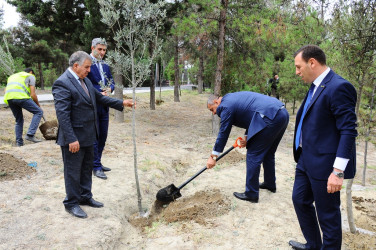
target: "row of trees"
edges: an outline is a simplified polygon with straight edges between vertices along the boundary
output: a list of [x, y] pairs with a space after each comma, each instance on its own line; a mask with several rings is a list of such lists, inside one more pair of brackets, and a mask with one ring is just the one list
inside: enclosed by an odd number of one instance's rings
[[[0, 31], [7, 41], [17, 70], [29, 64], [38, 69], [38, 76], [41, 87], [48, 86], [66, 69], [68, 55], [79, 49], [89, 52], [91, 38], [104, 36], [109, 43], [109, 61], [114, 67], [119, 82], [124, 78], [124, 85], [138, 86], [148, 79], [151, 87], [150, 106], [155, 110], [155, 84], [158, 79], [166, 79], [175, 84], [175, 102], [179, 101], [179, 83], [183, 66], [187, 64], [192, 65], [190, 73], [198, 87], [198, 92], [202, 93], [205, 85], [218, 95], [241, 90], [248, 90], [263, 93], [268, 91], [268, 81], [275, 73], [280, 76], [279, 87], [279, 94], [284, 102], [292, 104], [295, 112], [295, 102], [302, 100], [308, 88], [299, 82], [295, 75], [294, 61], [292, 54], [301, 46], [307, 44], [317, 44], [326, 52], [329, 66], [352, 83], [358, 91], [358, 101], [356, 109], [359, 119], [359, 134], [366, 142], [366, 150], [369, 141], [374, 142], [375, 121], [372, 116], [374, 106], [376, 57], [376, 0], [339, 0], [331, 3], [327, 0], [239, 0], [235, 1], [223, 0], [177, 0], [173, 1], [153, 0], [146, 1], [58, 0], [45, 1], [41, 0], [6, 0], [16, 7], [23, 17], [21, 22], [17, 27]], [[3, 85], [6, 81], [6, 73], [0, 69], [0, 81]], [[150, 13], [149, 6], [158, 6], [154, 13]], [[4, 14], [0, 10], [0, 26]], [[364, 170], [367, 164], [365, 151]], [[137, 9], [135, 3], [143, 3]], [[123, 66], [120, 62], [126, 62]], [[160, 72], [156, 78], [156, 72]]]

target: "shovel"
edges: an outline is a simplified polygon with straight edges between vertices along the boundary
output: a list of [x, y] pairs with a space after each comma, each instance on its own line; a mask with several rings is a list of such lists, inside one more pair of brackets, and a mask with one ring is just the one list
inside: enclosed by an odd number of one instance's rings
[[[171, 202], [182, 196], [180, 192], [181, 189], [207, 169], [207, 167], [202, 168], [202, 169], [189, 179], [178, 187], [177, 187], [173, 184], [171, 184], [163, 189], [159, 190], [156, 196], [157, 200], [163, 202]], [[217, 161], [218, 161], [232, 150], [237, 147], [240, 147], [240, 144], [237, 142], [243, 138], [239, 137], [235, 140], [235, 143], [226, 151], [219, 156], [216, 160]]]

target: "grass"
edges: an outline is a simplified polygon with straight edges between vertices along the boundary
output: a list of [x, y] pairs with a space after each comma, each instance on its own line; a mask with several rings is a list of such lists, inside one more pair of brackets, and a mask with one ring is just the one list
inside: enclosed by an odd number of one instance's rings
[[165, 165], [158, 161], [153, 161], [149, 159], [145, 159], [147, 160], [142, 161], [140, 165], [139, 169], [144, 172], [148, 171], [152, 169], [156, 169], [161, 170], [164, 174], [167, 169]]
[[145, 227], [145, 231], [150, 237], [149, 233], [150, 234], [156, 231], [157, 229], [162, 223], [161, 221], [154, 221], [150, 227], [148, 226]]

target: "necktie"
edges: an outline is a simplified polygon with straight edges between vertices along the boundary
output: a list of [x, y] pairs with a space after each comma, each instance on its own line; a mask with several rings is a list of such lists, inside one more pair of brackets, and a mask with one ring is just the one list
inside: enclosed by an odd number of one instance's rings
[[295, 145], [296, 149], [298, 149], [300, 144], [301, 131], [303, 120], [310, 102], [312, 97], [313, 92], [315, 87], [315, 86], [312, 82], [310, 89], [309, 89], [307, 98], [305, 102], [305, 103], [301, 117], [300, 121], [298, 125], [297, 132], [296, 130]]
[[88, 90], [83, 80], [84, 79], [79, 78], [81, 79], [79, 79], [82, 87], [88, 96], [89, 98], [90, 96]]
[[100, 73], [103, 85], [105, 85], [104, 72], [103, 72], [101, 67], [100, 64], [102, 62], [98, 61], [97, 60], [97, 64], [96, 64], [98, 68], [98, 70]]

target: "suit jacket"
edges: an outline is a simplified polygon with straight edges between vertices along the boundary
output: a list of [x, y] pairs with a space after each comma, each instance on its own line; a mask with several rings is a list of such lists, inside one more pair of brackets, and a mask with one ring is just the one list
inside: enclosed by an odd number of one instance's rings
[[61, 146], [65, 146], [73, 142], [78, 140], [81, 146], [93, 146], [93, 143], [97, 140], [98, 136], [97, 118], [96, 103], [99, 102], [105, 106], [109, 106], [118, 110], [123, 110], [123, 101], [102, 95], [100, 92], [96, 91], [91, 82], [87, 77], [84, 81], [89, 91], [90, 97], [88, 97], [85, 91], [71, 73], [67, 70], [53, 83], [52, 91], [54, 98], [56, 113], [59, 125], [58, 129], [57, 144]]
[[[345, 178], [352, 178], [355, 176], [356, 166], [355, 139], [357, 135], [356, 124], [357, 119], [355, 111], [357, 96], [356, 91], [352, 84], [335, 73], [332, 69], [319, 85], [308, 107], [302, 123], [302, 132], [303, 162], [306, 170], [313, 178], [326, 181], [333, 170], [333, 165], [336, 157], [350, 159], [345, 170]], [[295, 142], [296, 130], [302, 114], [304, 101], [297, 114], [295, 127], [294, 144]], [[296, 150], [295, 144], [293, 147], [294, 158], [297, 163], [301, 155], [301, 150]]]
[[[101, 85], [100, 87], [99, 83], [102, 79], [100, 72], [95, 62], [91, 66], [90, 71], [87, 77], [88, 78], [89, 78], [95, 88], [100, 92], [102, 92]], [[102, 66], [104, 74], [104, 84], [105, 86], [109, 86], [111, 88], [111, 92], [114, 90], [115, 86], [112, 74], [111, 73], [110, 68], [107, 64], [103, 63], [102, 62]]]
[[253, 92], [248, 92], [244, 91], [242, 92], [238, 92], [226, 94], [222, 99], [220, 104], [217, 108], [216, 114], [221, 118], [221, 124], [217, 139], [213, 150], [217, 152], [222, 152], [226, 144], [233, 125], [242, 128], [246, 129], [247, 141], [249, 141], [253, 136], [266, 127], [266, 124], [261, 115], [263, 115], [272, 120], [273, 120], [277, 113], [284, 104], [275, 98]]

